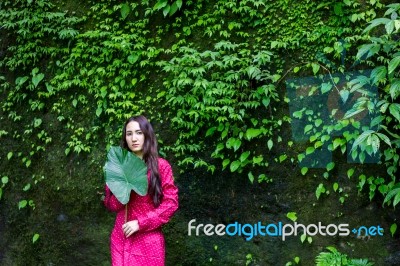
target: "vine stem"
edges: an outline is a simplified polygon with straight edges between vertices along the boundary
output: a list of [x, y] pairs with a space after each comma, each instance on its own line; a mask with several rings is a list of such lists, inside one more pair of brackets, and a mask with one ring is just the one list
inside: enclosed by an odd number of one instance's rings
[[127, 205], [129, 204], [126, 204], [125, 207], [125, 223], [127, 223], [127, 218], [128, 209]]

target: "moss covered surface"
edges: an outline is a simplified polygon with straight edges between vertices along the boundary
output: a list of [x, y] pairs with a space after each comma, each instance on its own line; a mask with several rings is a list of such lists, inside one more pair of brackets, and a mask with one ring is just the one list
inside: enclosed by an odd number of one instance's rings
[[[399, 216], [398, 210], [382, 205], [383, 196], [377, 192], [370, 201], [368, 188], [359, 189], [358, 173], [388, 179], [385, 164], [350, 164], [338, 149], [333, 152], [335, 167], [331, 170], [310, 168], [304, 175], [296, 157], [306, 150], [309, 143], [292, 143], [291, 121], [284, 82], [286, 78], [296, 78], [321, 73], [324, 67], [343, 71], [351, 66], [355, 58], [357, 44], [365, 42], [362, 30], [367, 22], [384, 13], [383, 5], [391, 1], [256, 1], [187, 1], [176, 13], [163, 17], [164, 8], [153, 8], [159, 1], [132, 1], [129, 12], [123, 11], [127, 4], [119, 1], [6, 1], [2, 5], [15, 13], [0, 10], [1, 21], [16, 23], [13, 27], [0, 28], [4, 33], [0, 38], [0, 104], [0, 175], [10, 180], [2, 188], [0, 203], [0, 265], [110, 265], [109, 238], [115, 215], [107, 212], [101, 202], [104, 183], [102, 170], [108, 146], [118, 144], [122, 124], [127, 116], [142, 113], [150, 118], [159, 137], [161, 154], [172, 163], [179, 192], [180, 209], [164, 229], [167, 245], [167, 265], [284, 265], [299, 256], [301, 265], [314, 265], [315, 257], [329, 245], [354, 258], [366, 258], [378, 265], [395, 265], [398, 261], [398, 231], [392, 238], [389, 229]], [[300, 235], [288, 237], [284, 242], [279, 237], [257, 236], [248, 241], [242, 236], [188, 236], [188, 223], [195, 218], [197, 224], [264, 223], [293, 223], [286, 215], [295, 211], [298, 223], [349, 224], [349, 228], [380, 225], [385, 230], [383, 236], [367, 237], [314, 236], [302, 243]], [[17, 22], [23, 20], [15, 10], [37, 17], [46, 16], [40, 25]], [[321, 183], [328, 190], [317, 199], [315, 190]], [[340, 40], [346, 40], [348, 54], [344, 59]], [[348, 169], [354, 169], [354, 176], [348, 177]], [[341, 192], [333, 191], [336, 182]], [[39, 239], [32, 243], [35, 234], [39, 234]]]

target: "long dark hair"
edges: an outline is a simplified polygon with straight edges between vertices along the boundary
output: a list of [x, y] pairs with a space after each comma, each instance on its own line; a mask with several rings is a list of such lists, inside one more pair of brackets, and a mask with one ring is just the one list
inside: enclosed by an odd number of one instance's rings
[[149, 188], [148, 192], [153, 201], [154, 206], [157, 207], [159, 206], [163, 197], [163, 194], [161, 185], [161, 181], [158, 169], [158, 157], [157, 140], [153, 129], [149, 121], [142, 115], [130, 117], [125, 123], [123, 129], [122, 137], [120, 145], [121, 147], [129, 150], [128, 145], [126, 141], [126, 128], [128, 124], [133, 121], [137, 121], [141, 130], [144, 135], [143, 154], [143, 159], [147, 165], [147, 166], [150, 171], [150, 181]]

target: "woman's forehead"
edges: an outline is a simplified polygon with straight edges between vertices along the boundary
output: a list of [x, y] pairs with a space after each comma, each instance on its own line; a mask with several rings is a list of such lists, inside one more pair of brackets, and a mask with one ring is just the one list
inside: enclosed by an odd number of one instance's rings
[[128, 123], [126, 127], [126, 131], [134, 131], [141, 130], [139, 123], [135, 121], [132, 121]]

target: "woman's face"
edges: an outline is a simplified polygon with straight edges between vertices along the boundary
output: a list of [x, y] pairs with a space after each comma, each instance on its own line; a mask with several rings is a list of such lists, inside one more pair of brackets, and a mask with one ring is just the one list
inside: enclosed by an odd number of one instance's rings
[[139, 157], [142, 158], [143, 154], [143, 149], [144, 139], [145, 141], [144, 135], [140, 128], [139, 123], [135, 121], [132, 121], [127, 124], [126, 129], [126, 143], [128, 144], [128, 148], [133, 152]]

